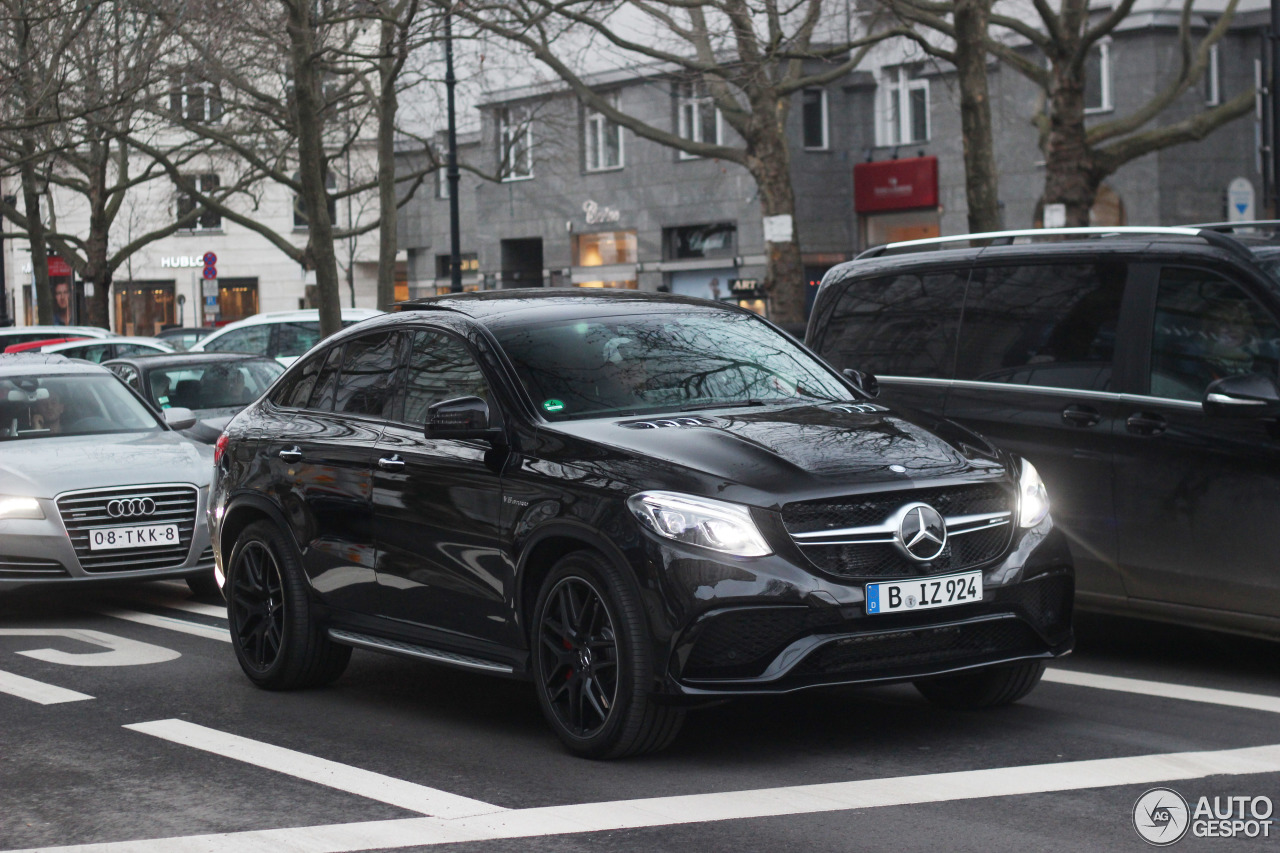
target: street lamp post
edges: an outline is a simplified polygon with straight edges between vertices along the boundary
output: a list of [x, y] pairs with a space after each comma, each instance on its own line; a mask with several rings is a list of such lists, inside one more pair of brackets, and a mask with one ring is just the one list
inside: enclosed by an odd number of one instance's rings
[[459, 172], [457, 158], [455, 95], [456, 78], [454, 73], [451, 26], [451, 8], [445, 11], [444, 26], [444, 46], [446, 65], [445, 81], [447, 96], [447, 178], [450, 218], [450, 292], [459, 293], [463, 291], [461, 274], [459, 204]]

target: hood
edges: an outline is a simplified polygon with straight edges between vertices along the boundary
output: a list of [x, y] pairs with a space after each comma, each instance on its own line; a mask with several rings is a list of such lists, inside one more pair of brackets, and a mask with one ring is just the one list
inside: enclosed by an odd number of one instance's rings
[[878, 404], [852, 403], [795, 406], [685, 413], [681, 415], [556, 423], [551, 429], [659, 462], [652, 474], [660, 477], [661, 462], [702, 475], [716, 491], [735, 484], [766, 494], [784, 493], [792, 500], [798, 492], [827, 493], [886, 483], [916, 484], [939, 479], [1000, 476], [1004, 468], [992, 447], [968, 432], [943, 423], [942, 436]]
[[132, 434], [104, 434], [64, 437], [49, 437], [0, 443], [0, 493], [50, 499], [64, 491], [157, 483], [188, 483], [198, 486], [209, 485], [213, 470], [213, 449], [170, 431]]

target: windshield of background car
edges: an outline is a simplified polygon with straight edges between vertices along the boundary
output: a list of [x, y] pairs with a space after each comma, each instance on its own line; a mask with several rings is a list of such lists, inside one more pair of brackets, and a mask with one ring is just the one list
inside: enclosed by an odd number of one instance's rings
[[197, 410], [242, 407], [257, 399], [284, 369], [279, 363], [268, 359], [250, 361], [197, 363], [186, 362], [169, 367], [152, 369], [147, 373], [145, 395], [160, 408], [181, 407]]
[[154, 416], [115, 376], [84, 374], [57, 376], [0, 376], [0, 441], [108, 433], [157, 431], [161, 429]]
[[851, 400], [850, 392], [828, 368], [754, 316], [728, 312], [660, 312], [551, 322], [493, 330], [538, 410], [550, 420], [560, 420], [621, 414], [684, 411], [734, 404]]

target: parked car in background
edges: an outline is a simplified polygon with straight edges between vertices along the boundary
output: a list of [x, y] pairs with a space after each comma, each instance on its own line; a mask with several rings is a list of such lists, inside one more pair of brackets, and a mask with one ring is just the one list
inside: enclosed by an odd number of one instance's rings
[[154, 338], [142, 337], [115, 337], [107, 339], [80, 339], [45, 345], [39, 348], [42, 352], [59, 354], [65, 357], [100, 363], [111, 359], [155, 353], [170, 353], [174, 351], [171, 346]]
[[103, 328], [87, 326], [36, 325], [31, 326], [0, 328], [0, 352], [12, 345], [38, 341], [64, 340], [76, 338], [103, 338], [116, 337], [115, 333]]
[[[248, 353], [270, 357], [287, 366], [317, 343], [320, 338], [318, 309], [262, 313], [228, 324], [198, 341], [188, 349], [194, 352], [235, 352]], [[373, 309], [343, 308], [341, 313], [343, 327], [384, 313]]]
[[301, 359], [265, 395], [234, 418], [219, 441], [210, 515], [234, 651], [249, 680], [272, 690], [327, 683], [343, 673], [353, 645], [532, 681], [544, 716], [570, 752], [609, 758], [662, 748], [675, 737], [687, 703], [837, 684], [912, 681], [926, 697], [944, 706], [975, 708], [1012, 703], [1037, 685], [1046, 660], [1071, 650], [1072, 574], [1069, 556], [1034, 467], [956, 426], [890, 412], [760, 317], [738, 307], [664, 294], [559, 289], [494, 291], [426, 299], [332, 336]]
[[73, 336], [42, 339], [17, 343], [11, 343], [4, 347], [3, 353], [15, 353], [43, 351], [45, 347], [65, 343], [90, 339]]
[[191, 412], [174, 408], [162, 416], [149, 408], [108, 371], [97, 365], [48, 354], [0, 355], [0, 593], [36, 585], [45, 587], [185, 577], [194, 592], [203, 595], [217, 594], [205, 511], [212, 465], [212, 449], [174, 432], [193, 423]]
[[164, 341], [178, 351], [184, 351], [189, 349], [198, 341], [215, 331], [212, 327], [171, 327], [163, 329], [154, 336], [159, 339]]
[[809, 346], [836, 367], [876, 373], [886, 402], [958, 421], [1035, 464], [1053, 496], [1055, 522], [1070, 539], [1077, 569], [1077, 601], [1081, 607], [1280, 639], [1280, 549], [1273, 526], [1280, 512], [1280, 279], [1276, 275], [1278, 249], [1273, 241], [1220, 233], [1226, 226], [1177, 228], [1063, 229], [923, 240], [880, 247], [826, 273], [806, 333]]
[[103, 365], [136, 390], [159, 411], [177, 407], [191, 410], [198, 421], [183, 433], [209, 445], [215, 442], [232, 416], [259, 397], [285, 369], [274, 359], [238, 353], [192, 353], [191, 352], [140, 356], [109, 361]]

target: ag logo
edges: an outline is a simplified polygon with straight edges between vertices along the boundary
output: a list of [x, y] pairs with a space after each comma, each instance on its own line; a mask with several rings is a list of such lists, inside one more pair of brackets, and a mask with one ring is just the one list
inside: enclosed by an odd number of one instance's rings
[[1180, 794], [1169, 788], [1158, 787], [1146, 791], [1135, 803], [1133, 811], [1133, 825], [1143, 840], [1155, 846], [1169, 846], [1182, 839], [1189, 827], [1190, 815], [1186, 801]]

